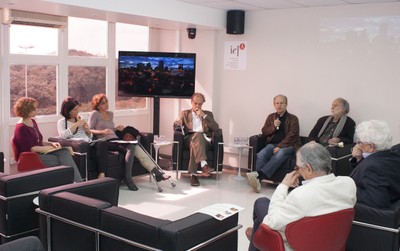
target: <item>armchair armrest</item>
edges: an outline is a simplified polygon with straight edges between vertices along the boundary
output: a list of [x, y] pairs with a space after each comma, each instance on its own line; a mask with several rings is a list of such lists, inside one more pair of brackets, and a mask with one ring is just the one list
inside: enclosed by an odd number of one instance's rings
[[266, 138], [261, 134], [256, 134], [258, 135], [253, 135], [249, 137], [249, 146], [252, 147], [249, 151], [248, 165], [248, 169], [251, 170], [252, 162], [253, 164], [253, 169], [256, 162], [256, 156], [259, 151], [266, 146]]
[[[224, 153], [223, 145], [219, 145], [219, 143], [223, 143], [223, 136], [222, 129], [219, 129], [219, 130], [212, 133], [211, 142], [212, 147], [213, 151], [213, 160], [215, 160], [213, 164], [213, 166], [216, 170], [221, 171], [222, 171], [222, 165], [223, 161]], [[221, 169], [220, 167], [221, 165]]]
[[116, 179], [106, 177], [102, 179], [89, 180], [89, 181], [70, 184], [41, 190], [39, 194], [39, 204], [41, 209], [47, 211], [51, 204], [50, 197], [58, 193], [65, 191], [80, 195], [89, 197], [108, 202], [114, 206], [118, 205], [119, 187], [119, 183]]
[[26, 172], [10, 175], [4, 176], [0, 178], [0, 197], [9, 197], [31, 192], [35, 192], [37, 193], [42, 189], [53, 187], [66, 184], [73, 183], [73, 168], [68, 166], [60, 166], [56, 167], [48, 168]]
[[212, 143], [214, 146], [221, 142], [223, 142], [223, 136], [222, 129], [219, 129], [219, 130], [212, 133], [212, 139], [211, 137]]
[[356, 203], [355, 208], [356, 213], [355, 214], [354, 221], [360, 222], [377, 225], [379, 226], [391, 228], [398, 229], [400, 224], [400, 207], [395, 208], [391, 209], [379, 209], [358, 203]]
[[[200, 213], [196, 213], [186, 217], [175, 221], [167, 225], [161, 227], [159, 237], [161, 250], [174, 250], [178, 251], [189, 250], [195, 246], [200, 245], [205, 245], [207, 250], [237, 250], [237, 230], [242, 226], [237, 224], [238, 220], [238, 213], [221, 221], [215, 219], [211, 216]], [[220, 235], [221, 239], [208, 243], [207, 242], [217, 236], [225, 233], [225, 237]]]
[[[173, 136], [173, 141], [175, 141], [179, 143], [177, 144], [173, 144], [172, 156], [173, 160], [173, 169], [176, 169], [178, 164], [177, 163], [179, 162], [181, 166], [182, 164], [182, 152], [184, 145], [184, 136], [181, 131], [179, 131], [175, 130]], [[179, 161], [176, 159], [179, 158]], [[178, 168], [180, 168], [179, 166]]]
[[[51, 197], [51, 206], [47, 212], [51, 213], [69, 220], [93, 227], [99, 227], [99, 222], [100, 214], [101, 210], [107, 208], [111, 207], [111, 204], [108, 202], [84, 196], [68, 192], [60, 192]], [[78, 214], [75, 212], [79, 212]]]
[[[101, 210], [101, 222], [100, 229], [111, 234], [124, 238], [131, 241], [154, 247], [156, 247], [160, 227], [168, 224], [172, 221], [152, 217], [135, 212], [125, 208], [117, 207], [115, 206]], [[128, 250], [125, 244], [119, 243], [108, 238], [104, 238], [101, 240], [105, 248], [104, 250]], [[129, 231], [125, 230], [129, 229]]]
[[140, 132], [140, 137], [139, 141], [144, 148], [148, 152], [150, 152], [151, 143], [154, 141], [154, 134], [150, 132]]
[[389, 250], [398, 251], [399, 247], [400, 229], [399, 224], [400, 220], [400, 208], [398, 203], [394, 203], [392, 209], [378, 209], [357, 203], [355, 204], [355, 214], [350, 234], [346, 244], [346, 250], [350, 251], [363, 250], [367, 251], [382, 250]]
[[82, 140], [76, 140], [64, 139], [60, 137], [49, 137], [48, 140], [50, 142], [56, 142], [60, 143], [61, 146], [66, 147], [72, 147], [73, 151], [76, 152], [81, 153], [85, 153], [89, 152], [90, 145], [89, 142]]
[[0, 172], [4, 172], [4, 153], [2, 152], [0, 152]]
[[355, 143], [347, 143], [349, 144], [344, 144], [344, 146], [342, 147], [329, 147], [327, 148], [331, 155], [333, 160], [340, 160], [344, 158], [345, 158], [349, 159], [351, 156], [351, 150], [353, 146], [354, 148]]
[[29, 232], [32, 234], [38, 229], [37, 215], [34, 211], [35, 207], [32, 201], [36, 197], [37, 197], [40, 190], [52, 187], [56, 187], [62, 185], [73, 183], [74, 172], [72, 167], [62, 166], [56, 167], [48, 168], [20, 173], [4, 176], [0, 178], [0, 235], [6, 239], [11, 238], [20, 237]]

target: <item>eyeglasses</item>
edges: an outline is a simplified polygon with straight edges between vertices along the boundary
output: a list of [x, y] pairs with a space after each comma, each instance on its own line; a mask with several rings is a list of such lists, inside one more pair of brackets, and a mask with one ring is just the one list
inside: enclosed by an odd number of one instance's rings
[[108, 101], [102, 101], [98, 104], [103, 105], [108, 103]]
[[296, 164], [294, 168], [295, 171], [297, 171], [301, 168], [303, 168], [308, 164], [306, 164], [302, 167], [301, 167]]

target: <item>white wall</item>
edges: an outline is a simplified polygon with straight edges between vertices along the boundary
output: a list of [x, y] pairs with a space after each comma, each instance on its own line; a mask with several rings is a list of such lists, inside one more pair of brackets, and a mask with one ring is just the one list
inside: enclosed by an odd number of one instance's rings
[[[350, 102], [351, 110], [349, 115], [358, 123], [363, 120], [380, 119], [388, 121], [392, 128], [395, 143], [399, 142], [399, 115], [397, 111], [400, 101], [397, 97], [400, 88], [397, 82], [400, 78], [399, 61], [400, 46], [397, 40], [400, 33], [400, 27], [392, 24], [399, 20], [400, 3], [382, 3], [384, 4], [357, 5], [342, 7], [327, 7], [272, 11], [246, 12], [245, 35], [228, 35], [223, 31], [215, 31], [204, 29], [198, 29], [196, 39], [190, 41], [184, 31], [164, 30], [154, 37], [152, 50], [196, 52], [198, 56], [197, 61], [196, 91], [205, 93], [207, 101], [203, 107], [213, 111], [224, 133], [225, 142], [231, 142], [234, 136], [248, 136], [259, 133], [267, 115], [273, 111], [272, 98], [279, 93], [287, 95], [289, 99], [288, 111], [299, 116], [302, 135], [307, 135], [318, 118], [330, 112], [331, 101], [338, 96], [345, 98]], [[247, 70], [241, 71], [225, 70], [223, 66], [224, 41], [246, 41], [248, 48]], [[172, 137], [171, 125], [181, 110], [190, 108], [190, 100], [163, 99], [161, 103], [161, 112], [160, 133]], [[390, 22], [388, 26], [396, 35], [394, 42], [386, 37], [378, 36], [371, 43], [364, 35], [376, 36], [378, 31], [385, 31], [378, 22]], [[143, 130], [151, 129], [151, 120], [146, 117], [120, 119], [122, 124], [143, 124], [137, 127]], [[326, 38], [320, 30], [326, 27], [336, 30], [336, 42], [322, 42]], [[343, 32], [350, 27], [358, 32]], [[46, 125], [41, 126], [42, 131], [46, 130]]]
[[[220, 124], [224, 131], [225, 141], [232, 141], [234, 136], [247, 136], [260, 133], [267, 115], [273, 111], [272, 100], [277, 93], [289, 96], [288, 111], [297, 115], [300, 121], [301, 135], [307, 135], [320, 116], [329, 114], [332, 100], [337, 97], [343, 97], [350, 102], [350, 116], [358, 123], [364, 120], [379, 119], [389, 121], [394, 137], [393, 143], [399, 142], [399, 129], [400, 113], [396, 111], [400, 106], [400, 84], [400, 46], [398, 38], [400, 34], [400, 4], [392, 3], [390, 4], [358, 5], [346, 7], [333, 7], [313, 8], [273, 11], [247, 12], [246, 15], [244, 35], [227, 35], [221, 31], [217, 51], [219, 56], [216, 65], [220, 81], [213, 83], [221, 88], [220, 96], [216, 97]], [[247, 41], [248, 55], [247, 70], [224, 70], [223, 61], [224, 41]], [[365, 38], [365, 34], [373, 36], [384, 26], [375, 24], [379, 22], [386, 23], [389, 19], [396, 20], [387, 25], [395, 30], [396, 40], [389, 40], [394, 37], [378, 36], [371, 42]], [[334, 42], [323, 42], [322, 28], [331, 27], [342, 37]], [[343, 31], [350, 27], [359, 30], [359, 34]]]

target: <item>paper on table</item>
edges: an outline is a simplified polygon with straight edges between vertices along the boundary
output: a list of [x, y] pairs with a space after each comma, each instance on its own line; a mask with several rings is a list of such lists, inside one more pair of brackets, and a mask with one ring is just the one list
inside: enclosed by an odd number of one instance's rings
[[49, 150], [42, 152], [42, 154], [46, 154], [57, 151], [63, 149], [68, 149], [70, 151], [71, 155], [74, 155], [74, 151], [73, 151], [72, 147], [62, 147], [60, 148], [53, 148]]
[[137, 144], [138, 142], [137, 140], [131, 141], [117, 140], [113, 140], [109, 142], [124, 144]]
[[196, 212], [207, 214], [215, 218], [215, 219], [222, 220], [235, 214], [242, 210], [243, 210], [243, 208], [236, 205], [231, 204], [217, 203], [199, 210]]

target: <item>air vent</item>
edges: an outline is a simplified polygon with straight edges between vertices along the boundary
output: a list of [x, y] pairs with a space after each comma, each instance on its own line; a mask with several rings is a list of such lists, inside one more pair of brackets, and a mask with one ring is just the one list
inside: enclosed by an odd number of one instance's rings
[[28, 12], [20, 11], [15, 10], [3, 9], [3, 24], [12, 24], [27, 25], [44, 27], [57, 28], [62, 28], [66, 26], [69, 18], [62, 16], [58, 16], [39, 13]]

